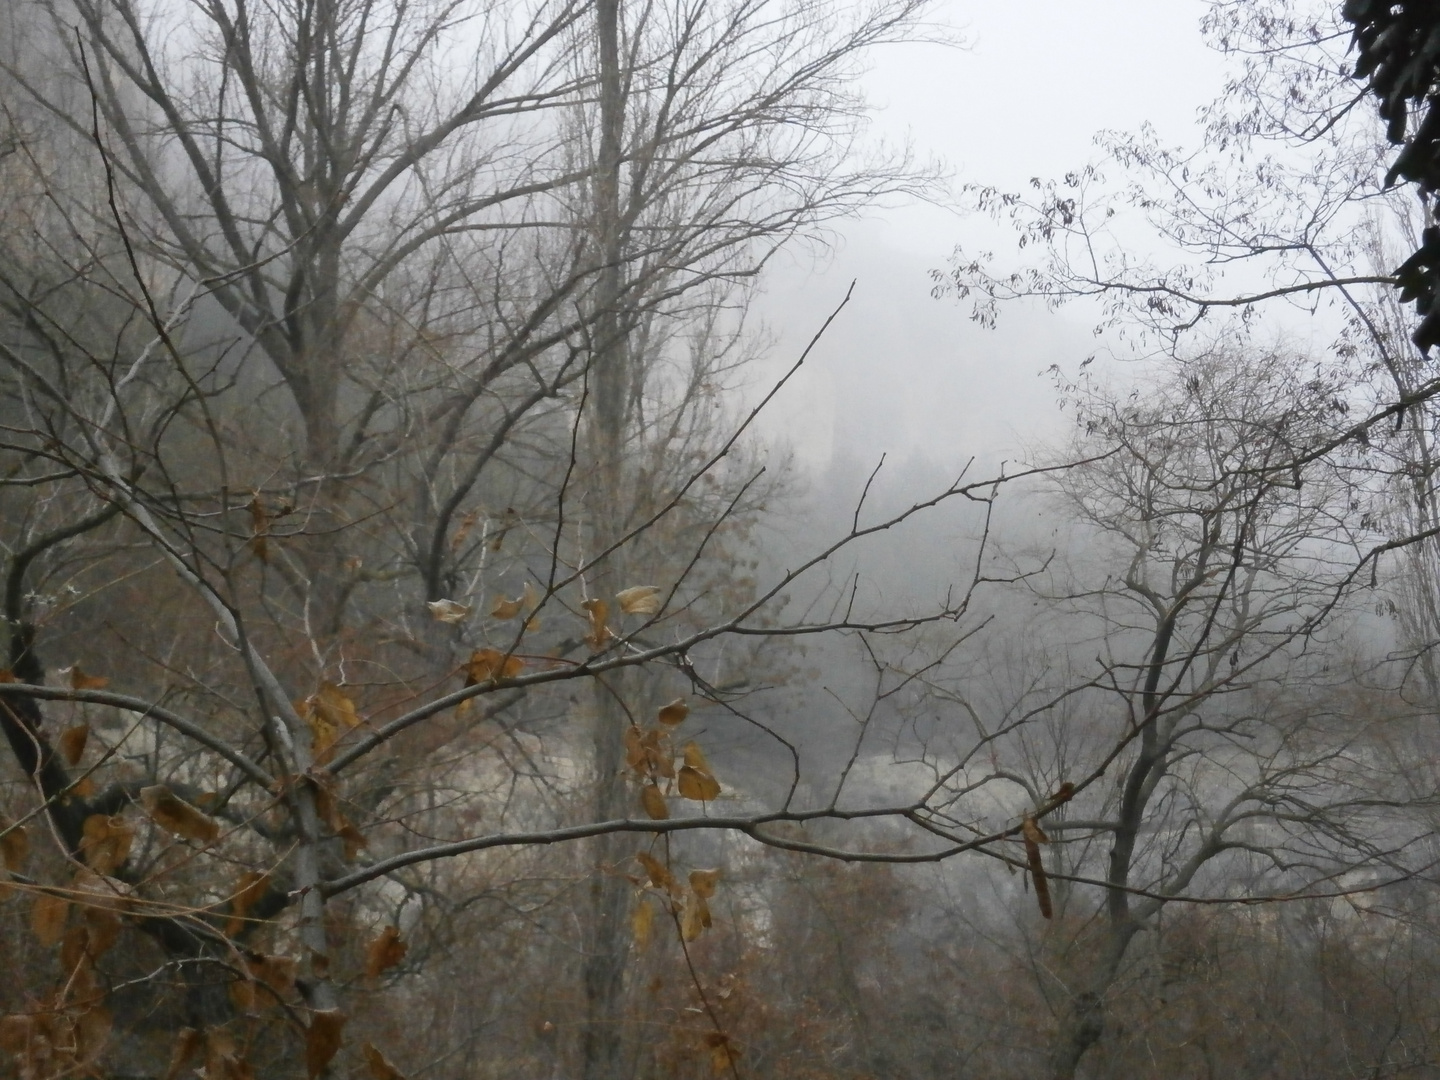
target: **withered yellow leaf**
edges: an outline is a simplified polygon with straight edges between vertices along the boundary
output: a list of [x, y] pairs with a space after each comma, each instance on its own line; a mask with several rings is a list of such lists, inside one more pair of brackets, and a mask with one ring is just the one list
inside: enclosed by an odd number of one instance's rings
[[638, 852], [635, 857], [645, 869], [652, 885], [672, 893], [678, 892], [679, 888], [678, 884], [668, 867], [653, 856], [646, 852]]
[[696, 940], [704, 930], [711, 925], [711, 917], [706, 903], [703, 898], [691, 893], [686, 897], [681, 919], [681, 930], [683, 939], [687, 942]]
[[707, 773], [711, 771], [708, 763], [700, 747], [693, 740], [686, 743], [683, 749], [684, 764], [690, 767]]
[[42, 946], [49, 947], [56, 945], [63, 939], [69, 912], [70, 904], [66, 898], [48, 893], [40, 893], [34, 898], [31, 914], [31, 929]]
[[667, 803], [663, 795], [655, 783], [649, 782], [644, 785], [641, 790], [641, 803], [647, 815], [654, 820], [662, 820], [669, 818], [669, 811]]
[[354, 701], [337, 685], [328, 681], [324, 681], [315, 695], [310, 699], [315, 709], [333, 725], [348, 730], [359, 726], [360, 720]]
[[59, 748], [66, 763], [71, 766], [77, 765], [82, 758], [90, 733], [90, 728], [88, 724], [83, 723], [65, 729], [59, 737]]
[[374, 1045], [367, 1041], [362, 1046], [362, 1052], [365, 1059], [367, 1068], [373, 1080], [406, 1080], [403, 1075]]
[[652, 615], [659, 612], [661, 604], [660, 595], [662, 591], [658, 586], [647, 586], [630, 587], [616, 594], [615, 598], [622, 612], [626, 614]]
[[680, 724], [688, 717], [689, 709], [685, 700], [682, 696], [660, 708], [658, 712], [658, 719], [661, 723], [672, 726]]
[[713, 897], [720, 875], [720, 870], [715, 869], [707, 870], [694, 870], [688, 875], [691, 888], [698, 897], [705, 899]]
[[457, 624], [463, 621], [469, 614], [472, 607], [447, 598], [433, 601], [427, 602], [427, 606], [434, 620], [448, 624]]
[[512, 599], [502, 598], [498, 599], [490, 612], [490, 617], [502, 620], [513, 619], [522, 613], [523, 607], [523, 598]]
[[720, 795], [722, 789], [715, 777], [708, 772], [686, 764], [679, 771], [677, 781], [678, 790], [682, 797], [695, 801], [712, 801]]
[[347, 1017], [340, 1009], [314, 1010], [307, 1033], [305, 1058], [308, 1077], [313, 1080], [323, 1072], [340, 1048], [343, 1030]]
[[88, 675], [83, 671], [77, 662], [70, 670], [70, 683], [72, 689], [81, 690], [96, 690], [105, 688], [109, 683], [108, 677]]
[[512, 655], [508, 656], [493, 647], [474, 651], [466, 667], [467, 678], [465, 685], [470, 686], [498, 679], [514, 678], [524, 670], [525, 660]]
[[219, 827], [216, 822], [177, 796], [167, 787], [162, 784], [141, 789], [140, 796], [141, 804], [155, 823], [175, 835], [203, 844], [213, 843], [219, 836]]
[[623, 736], [627, 766], [639, 774], [643, 775], [645, 771], [644, 767], [647, 759], [640, 730], [632, 724], [625, 728]]
[[108, 816], [101, 814], [89, 815], [84, 821], [80, 852], [87, 865], [97, 873], [103, 875], [110, 875], [124, 863], [128, 857], [135, 832], [121, 815]]
[[632, 913], [631, 922], [634, 941], [638, 950], [644, 950], [649, 943], [653, 924], [653, 907], [647, 898], [642, 895]]
[[399, 964], [404, 958], [409, 948], [401, 938], [399, 928], [393, 925], [387, 925], [379, 936], [369, 943], [366, 954], [365, 976], [372, 981], [385, 971]]
[[590, 599], [582, 602], [581, 606], [588, 614], [589, 629], [585, 641], [595, 650], [600, 649], [615, 636], [608, 625], [609, 604], [601, 599]]

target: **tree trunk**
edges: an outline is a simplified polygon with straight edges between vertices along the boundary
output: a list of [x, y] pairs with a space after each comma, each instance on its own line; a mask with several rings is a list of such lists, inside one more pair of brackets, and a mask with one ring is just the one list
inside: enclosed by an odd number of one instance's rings
[[[594, 476], [590, 489], [588, 559], [598, 559], [623, 531], [625, 493], [623, 456], [629, 376], [626, 324], [622, 311], [622, 227], [619, 190], [624, 108], [619, 52], [619, 0], [596, 0], [596, 19], [600, 73], [600, 139], [595, 183], [597, 248], [599, 257], [590, 377], [593, 405], [590, 430]], [[626, 882], [611, 869], [623, 856], [619, 837], [605, 837], [596, 842], [583, 979], [587, 1009], [582, 1044], [582, 1074], [585, 1080], [617, 1080], [622, 1074], [625, 967], [629, 948], [628, 924], [624, 917], [628, 896]], [[608, 820], [625, 815], [625, 792], [623, 735], [627, 717], [622, 702], [628, 679], [619, 673], [594, 682], [593, 768], [595, 820]], [[586, 578], [592, 597], [608, 600], [623, 586], [623, 551], [605, 557]]]

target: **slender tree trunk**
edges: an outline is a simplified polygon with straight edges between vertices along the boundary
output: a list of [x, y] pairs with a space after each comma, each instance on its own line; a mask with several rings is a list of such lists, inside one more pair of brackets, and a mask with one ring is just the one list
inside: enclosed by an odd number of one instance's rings
[[[623, 528], [625, 494], [623, 453], [630, 368], [622, 300], [620, 174], [624, 108], [619, 52], [619, 0], [598, 0], [595, 7], [600, 71], [600, 138], [595, 189], [597, 246], [600, 259], [590, 378], [593, 407], [590, 431], [594, 472], [588, 509], [590, 558], [595, 558], [613, 543]], [[583, 975], [587, 1012], [582, 1049], [584, 1080], [618, 1080], [622, 1073], [623, 1046], [624, 978], [629, 946], [626, 881], [611, 869], [623, 856], [618, 838], [609, 836], [595, 844], [596, 866], [591, 884], [587, 952]], [[598, 821], [624, 816], [625, 796], [623, 734], [628, 718], [622, 704], [628, 679], [617, 673], [594, 684], [593, 743], [594, 784], [593, 813]], [[607, 556], [587, 579], [593, 596], [608, 600], [623, 586], [623, 551]]]

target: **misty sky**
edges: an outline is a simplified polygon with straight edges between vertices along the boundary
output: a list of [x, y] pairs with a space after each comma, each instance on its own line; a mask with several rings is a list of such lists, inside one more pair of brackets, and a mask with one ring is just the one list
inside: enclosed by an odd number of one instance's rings
[[[776, 363], [791, 361], [855, 278], [855, 298], [770, 420], [770, 431], [785, 431], [802, 462], [816, 471], [872, 461], [885, 451], [895, 463], [922, 456], [945, 468], [973, 454], [986, 461], [1021, 455], [1025, 445], [1053, 430], [1057, 420], [1051, 383], [1037, 374], [1054, 362], [1072, 368], [1095, 347], [1082, 312], [1011, 311], [993, 333], [974, 327], [956, 302], [931, 299], [928, 271], [941, 267], [957, 242], [995, 242], [996, 233], [941, 206], [909, 205], [879, 210], [843, 227], [837, 249], [820, 264], [800, 253], [778, 262], [760, 312], [780, 341]], [[960, 183], [1017, 187], [1033, 176], [1054, 177], [1098, 157], [1092, 139], [1099, 129], [1133, 129], [1148, 121], [1171, 143], [1197, 143], [1196, 110], [1220, 93], [1225, 60], [1205, 46], [1198, 27], [1206, 5], [1195, 0], [1107, 0], [1080, 5], [1051, 0], [950, 0], [936, 8], [937, 20], [959, 31], [969, 43], [961, 50], [932, 45], [896, 46], [882, 53], [868, 79], [868, 93], [878, 109], [876, 131], [886, 139], [910, 139], [919, 154], [942, 157]]]

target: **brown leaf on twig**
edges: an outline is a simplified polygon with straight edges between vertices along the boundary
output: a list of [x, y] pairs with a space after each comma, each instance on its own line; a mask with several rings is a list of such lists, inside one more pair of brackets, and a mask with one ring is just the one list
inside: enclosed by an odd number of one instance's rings
[[321, 1075], [340, 1048], [343, 1028], [347, 1019], [346, 1015], [338, 1009], [314, 1010], [307, 1033], [305, 1058], [308, 1077], [312, 1080]]
[[457, 624], [464, 621], [471, 611], [471, 607], [449, 599], [441, 599], [427, 602], [427, 606], [434, 620], [448, 624]]
[[642, 806], [648, 816], [654, 820], [663, 820], [669, 818], [669, 810], [664, 796], [654, 782], [648, 782], [641, 789], [641, 800]]
[[466, 687], [500, 679], [514, 678], [522, 672], [525, 666], [525, 660], [512, 655], [508, 656], [493, 647], [474, 651], [466, 666]]
[[362, 1046], [362, 1052], [372, 1080], [406, 1080], [403, 1075], [380, 1051], [369, 1042], [365, 1042]]
[[89, 724], [83, 723], [68, 728], [60, 735], [58, 743], [61, 754], [67, 764], [71, 766], [78, 765], [83, 755], [90, 732]]
[[13, 871], [21, 870], [28, 855], [29, 849], [28, 833], [25, 826], [13, 823], [7, 818], [0, 816], [0, 857], [6, 870]]
[[659, 612], [661, 604], [660, 595], [662, 590], [657, 586], [647, 586], [630, 587], [616, 594], [615, 598], [622, 612], [626, 614], [652, 615]]
[[385, 971], [399, 964], [404, 958], [408, 950], [407, 944], [401, 939], [398, 927], [388, 924], [379, 936], [369, 943], [366, 954], [365, 973], [366, 978], [373, 981]]
[[31, 929], [42, 946], [50, 947], [59, 943], [64, 936], [70, 905], [69, 901], [64, 897], [48, 893], [40, 893], [34, 897], [31, 914]]
[[1033, 818], [1028, 815], [1022, 821], [1022, 833], [1027, 862], [1035, 887], [1036, 896], [1040, 912], [1045, 919], [1051, 919], [1053, 913], [1047, 878], [1042, 859], [1039, 844], [1048, 842], [1048, 838]]
[[224, 929], [226, 936], [233, 938], [241, 933], [247, 923], [247, 915], [252, 906], [263, 896], [269, 887], [271, 880], [268, 874], [257, 871], [248, 871], [241, 875], [230, 901], [228, 916]]
[[109, 677], [89, 675], [85, 673], [77, 662], [70, 669], [69, 681], [73, 690], [94, 690], [103, 689], [109, 685]]
[[678, 698], [659, 709], [658, 714], [658, 720], [663, 724], [673, 726], [682, 723], [688, 716], [689, 708], [684, 698]]
[[582, 602], [581, 607], [588, 613], [588, 631], [584, 641], [594, 650], [599, 650], [615, 636], [608, 625], [609, 604], [601, 599], [590, 599]]
[[155, 823], [175, 835], [203, 844], [213, 843], [219, 836], [219, 826], [215, 821], [178, 797], [165, 785], [157, 785], [142, 789], [140, 793], [141, 804]]
[[87, 865], [97, 873], [103, 875], [110, 875], [127, 860], [135, 832], [121, 815], [108, 816], [101, 814], [87, 816], [83, 824], [83, 834], [80, 846], [80, 853]]

